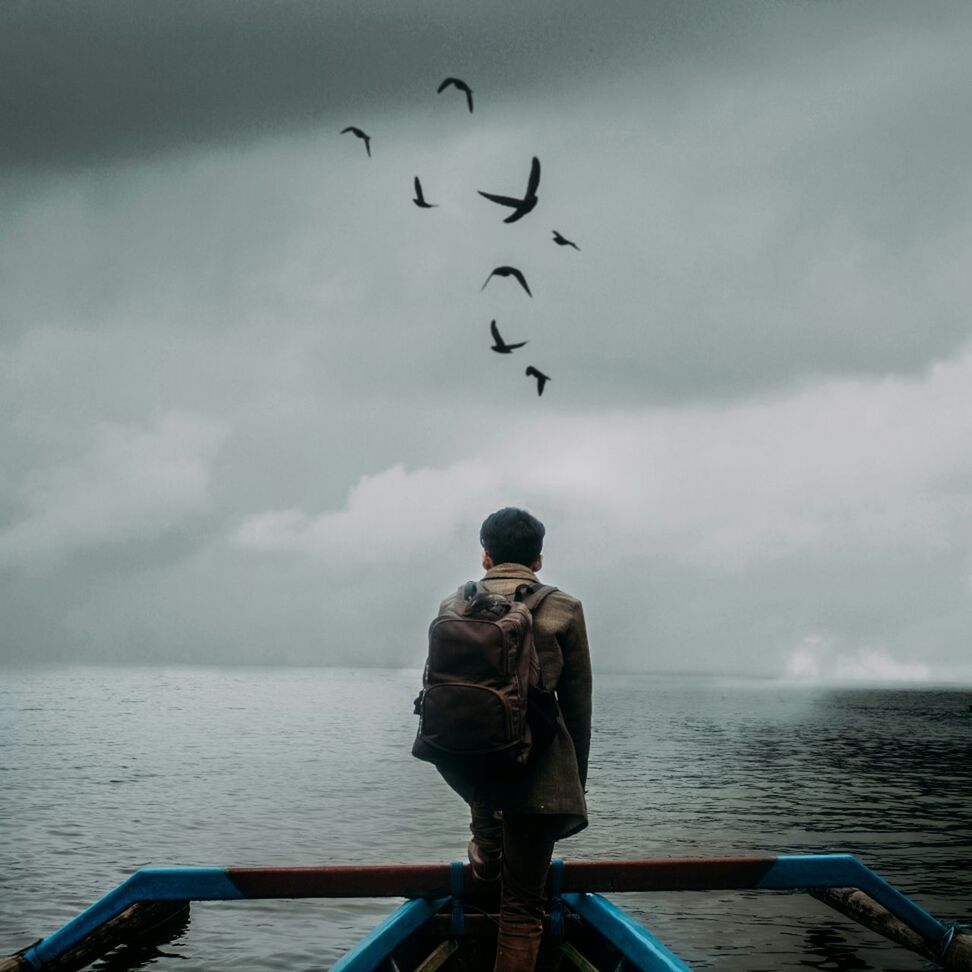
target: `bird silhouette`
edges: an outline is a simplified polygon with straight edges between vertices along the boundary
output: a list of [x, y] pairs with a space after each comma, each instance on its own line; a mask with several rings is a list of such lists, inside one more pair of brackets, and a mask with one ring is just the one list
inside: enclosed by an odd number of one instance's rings
[[531, 376], [537, 378], [537, 390], [538, 396], [543, 394], [545, 383], [551, 379], [533, 366], [527, 366], [525, 373], [527, 376]]
[[492, 320], [490, 326], [491, 332], [494, 342], [491, 349], [496, 352], [503, 354], [509, 354], [515, 349], [523, 347], [528, 341], [511, 344], [506, 343], [502, 338], [497, 327], [495, 320]]
[[565, 237], [557, 230], [553, 230], [553, 241], [560, 246], [570, 246], [579, 251], [580, 249], [578, 245]]
[[341, 130], [341, 135], [350, 132], [364, 141], [368, 156], [371, 157], [370, 142], [370, 137], [362, 130], [354, 126], [349, 126]]
[[448, 77], [442, 81], [436, 92], [441, 94], [445, 88], [451, 85], [465, 93], [469, 112], [473, 113], [473, 104], [472, 91], [466, 82], [458, 78], [452, 77]]
[[417, 194], [413, 200], [414, 204], [421, 208], [435, 208], [438, 204], [430, 204], [425, 199], [419, 178], [417, 175], [414, 179], [415, 194]]
[[504, 219], [504, 222], [509, 223], [515, 222], [533, 210], [538, 201], [536, 193], [540, 178], [540, 164], [537, 158], [533, 156], [526, 193], [522, 199], [510, 197], [479, 191], [480, 195], [496, 203], [513, 208], [514, 212]]
[[532, 294], [523, 273], [517, 268], [510, 266], [501, 266], [493, 269], [489, 275], [481, 288], [482, 291], [494, 275], [506, 277], [512, 276], [517, 280], [531, 298]]

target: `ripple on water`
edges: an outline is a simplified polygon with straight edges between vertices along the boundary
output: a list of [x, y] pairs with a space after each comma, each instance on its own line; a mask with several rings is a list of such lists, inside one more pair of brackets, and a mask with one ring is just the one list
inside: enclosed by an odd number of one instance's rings
[[[0, 687], [5, 780], [0, 835], [0, 953], [13, 951], [56, 928], [140, 866], [149, 864], [270, 865], [444, 861], [462, 855], [467, 837], [464, 806], [429, 767], [410, 758], [416, 671], [71, 669], [11, 672]], [[639, 676], [597, 679], [596, 725], [589, 790], [592, 826], [558, 848], [564, 856], [579, 858], [834, 851], [855, 853], [941, 918], [972, 917], [972, 880], [964, 864], [972, 857], [972, 764], [966, 694], [938, 691], [822, 691]], [[627, 895], [618, 899], [697, 969], [794, 971], [798, 969], [920, 969], [923, 962], [884, 944], [805, 895], [718, 893]], [[325, 969], [394, 907], [394, 901], [212, 902], [196, 905], [182, 937], [143, 959], [146, 964], [183, 970]]]

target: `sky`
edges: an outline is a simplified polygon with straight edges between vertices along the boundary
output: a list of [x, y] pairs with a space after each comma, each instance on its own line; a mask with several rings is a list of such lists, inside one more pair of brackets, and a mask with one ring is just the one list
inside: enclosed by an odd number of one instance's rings
[[[972, 134], [968, 106], [972, 9], [967, 4], [821, 0], [641, 0], [496, 2], [356, 0], [0, 0], [0, 658], [3, 662], [420, 666], [429, 622], [442, 596], [480, 572], [479, 522], [502, 505], [525, 506], [547, 524], [543, 578], [583, 599], [595, 670], [731, 674], [803, 681], [972, 682]], [[534, 155], [542, 167], [536, 209], [515, 224], [476, 191], [522, 195]], [[509, 341], [529, 342], [509, 356], [490, 351], [491, 319]], [[471, 115], [459, 90], [436, 91], [445, 76], [465, 78], [475, 94]], [[507, 279], [486, 277], [501, 264], [522, 269], [534, 296]], [[372, 157], [343, 129], [352, 124], [370, 133]], [[412, 204], [415, 175], [435, 209]], [[551, 376], [539, 397], [528, 364]], [[557, 229], [581, 248], [554, 245]]]

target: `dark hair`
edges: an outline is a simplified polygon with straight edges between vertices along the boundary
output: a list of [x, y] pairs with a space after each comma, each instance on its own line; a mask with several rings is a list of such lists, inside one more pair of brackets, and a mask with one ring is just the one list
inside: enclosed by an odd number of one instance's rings
[[542, 548], [545, 531], [543, 523], [522, 508], [506, 507], [490, 515], [484, 520], [480, 529], [480, 542], [495, 564], [504, 563], [517, 563], [529, 567], [539, 558]]

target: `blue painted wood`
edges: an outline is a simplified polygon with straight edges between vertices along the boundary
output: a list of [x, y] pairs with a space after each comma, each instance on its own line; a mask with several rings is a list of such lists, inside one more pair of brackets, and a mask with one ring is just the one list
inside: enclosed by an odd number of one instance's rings
[[[181, 868], [143, 868], [60, 929], [26, 951], [24, 958], [34, 969], [39, 969], [79, 943], [93, 931], [137, 901], [233, 900], [247, 897], [233, 882], [230, 872], [224, 868], [185, 867]], [[785, 890], [827, 887], [856, 887], [866, 893], [931, 943], [940, 945], [949, 931], [946, 927], [852, 856], [845, 854], [787, 855], [778, 857], [758, 882], [756, 888]], [[638, 947], [646, 956], [651, 949], [645, 943], [654, 943], [665, 955], [670, 954], [651, 935], [616, 909], [631, 926], [627, 934], [642, 942]], [[407, 911], [411, 922], [428, 907], [437, 907], [436, 903], [416, 900], [414, 911]], [[683, 965], [656, 965], [646, 969], [684, 969]], [[588, 900], [597, 896], [572, 894], [572, 898]], [[595, 908], [599, 920], [607, 921], [603, 914]], [[685, 862], [689, 867], [698, 862]]]
[[95, 930], [136, 902], [141, 901], [223, 900], [239, 899], [243, 896], [226, 874], [223, 868], [187, 867], [183, 868], [144, 868], [136, 872], [125, 881], [55, 932], [25, 952], [24, 958], [34, 969], [39, 969], [78, 944]]
[[948, 928], [851, 855], [841, 854], [825, 855], [781, 855], [757, 886], [762, 889], [790, 889], [838, 887], [854, 887], [863, 891], [923, 937], [934, 943], [941, 942]]
[[691, 968], [646, 929], [614, 904], [597, 894], [581, 893], [567, 893], [562, 896], [564, 903], [610, 941], [627, 959], [634, 967], [642, 972], [692, 972]]
[[451, 898], [445, 897], [437, 900], [417, 899], [406, 902], [376, 928], [332, 967], [331, 972], [373, 972], [399, 945], [431, 919]]

